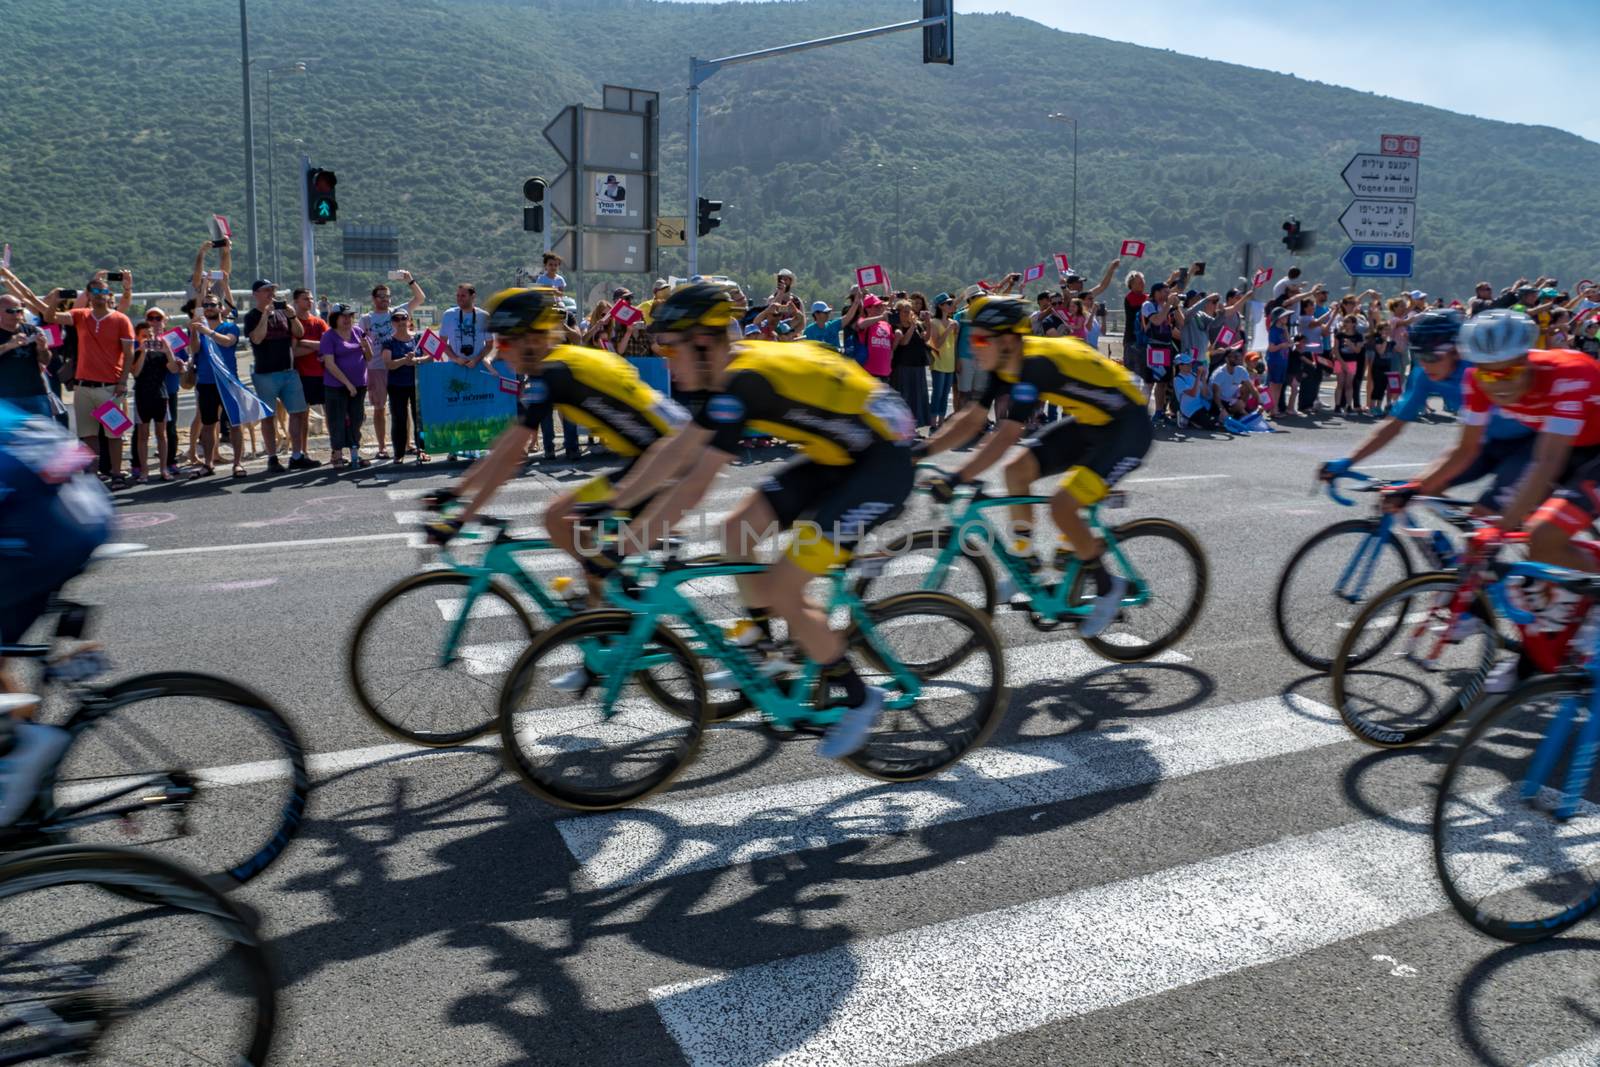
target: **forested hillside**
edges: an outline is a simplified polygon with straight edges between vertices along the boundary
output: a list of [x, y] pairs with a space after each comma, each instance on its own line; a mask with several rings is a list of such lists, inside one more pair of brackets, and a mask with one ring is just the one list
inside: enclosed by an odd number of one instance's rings
[[[1552, 272], [1571, 280], [1600, 268], [1600, 146], [1550, 128], [1496, 123], [1284, 76], [1056, 31], [1011, 16], [971, 15], [958, 19], [956, 67], [923, 66], [913, 33], [726, 69], [704, 89], [704, 194], [726, 200], [725, 225], [703, 244], [701, 268], [755, 281], [786, 265], [800, 272], [802, 292], [833, 296], [857, 264], [884, 262], [895, 281], [930, 289], [1019, 268], [1069, 246], [1072, 130], [1044, 116], [1059, 109], [1080, 118], [1078, 261], [1098, 273], [1124, 236], [1148, 240], [1155, 269], [1204, 258], [1218, 278], [1237, 274], [1240, 242], [1255, 239], [1282, 265], [1279, 222], [1292, 211], [1323, 239], [1305, 263], [1314, 275], [1340, 281], [1338, 216], [1349, 196], [1337, 173], [1353, 151], [1375, 151], [1380, 131], [1423, 137], [1418, 285], [1461, 293], [1477, 278]], [[597, 104], [603, 82], [661, 90], [664, 106], [663, 213], [684, 213], [684, 94], [688, 55], [715, 56], [917, 16], [913, 0], [850, 0], [710, 5], [621, 0], [256, 0], [251, 7], [255, 70], [306, 59], [310, 74], [274, 79], [278, 212], [286, 276], [298, 273], [297, 138], [318, 164], [338, 170], [341, 220], [400, 225], [406, 261], [435, 292], [464, 276], [493, 286], [536, 257], [536, 240], [521, 231], [521, 181], [560, 169], [539, 131], [567, 102]], [[91, 20], [69, 0], [6, 3], [9, 60], [0, 69], [8, 126], [0, 159], [0, 239], [12, 243], [17, 270], [39, 284], [77, 282], [90, 266], [127, 264], [143, 288], [176, 288], [214, 210], [230, 215], [243, 237], [243, 160], [237, 7], [212, 0], [156, 0], [97, 8]], [[350, 292], [369, 279], [338, 271], [336, 234], [324, 231], [323, 287]], [[264, 75], [256, 75], [262, 231], [267, 231]], [[682, 253], [669, 250], [661, 267], [682, 272]]]

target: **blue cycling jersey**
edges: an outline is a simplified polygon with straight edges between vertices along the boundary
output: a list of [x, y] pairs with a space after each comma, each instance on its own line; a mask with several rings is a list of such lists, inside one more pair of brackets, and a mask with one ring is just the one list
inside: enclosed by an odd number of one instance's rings
[[32, 414], [0, 400], [0, 609], [29, 596], [53, 589], [79, 571], [93, 550], [109, 538], [114, 511], [108, 492], [84, 469], [95, 458], [53, 420]]
[[[1454, 412], [1461, 408], [1463, 384], [1468, 364], [1459, 359], [1454, 372], [1444, 380], [1435, 381], [1427, 375], [1420, 363], [1414, 365], [1401, 397], [1391, 409], [1390, 414], [1401, 421], [1414, 422], [1425, 411], [1429, 398], [1441, 397], [1447, 410]], [[1533, 431], [1519, 422], [1504, 415], [1496, 408], [1486, 429], [1488, 439], [1503, 440], [1526, 436]]]

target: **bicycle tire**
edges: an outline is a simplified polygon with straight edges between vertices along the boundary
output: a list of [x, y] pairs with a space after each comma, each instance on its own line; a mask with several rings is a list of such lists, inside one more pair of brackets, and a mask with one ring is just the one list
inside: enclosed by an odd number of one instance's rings
[[[997, 606], [997, 584], [992, 565], [984, 552], [965, 550], [958, 554], [957, 559], [966, 561], [976, 573], [981, 593], [981, 603], [976, 603], [968, 597], [950, 589], [951, 576], [948, 570], [938, 590], [916, 590], [950, 592], [992, 618]], [[955, 531], [950, 528], [911, 531], [900, 535], [884, 543], [879, 551], [890, 558], [890, 563], [913, 553], [926, 552], [936, 555], [942, 552]], [[853, 591], [858, 598], [865, 601], [873, 598], [875, 585], [881, 590], [886, 583], [883, 575], [865, 575], [858, 578]]]
[[[501, 694], [498, 719], [504, 760], [529, 791], [552, 804], [581, 811], [609, 810], [634, 803], [666, 787], [694, 759], [711, 718], [698, 656], [678, 634], [659, 622], [651, 641], [681, 668], [690, 690], [689, 700], [674, 700], [672, 706], [662, 704], [650, 687], [640, 684], [653, 703], [685, 730], [682, 740], [673, 743], [660, 766], [633, 780], [606, 787], [579, 787], [560, 765], [554, 772], [525, 752], [517, 718], [543, 660], [556, 657], [558, 649], [577, 641], [617, 639], [629, 632], [634, 619], [628, 611], [601, 609], [581, 613], [542, 632], [517, 661]], [[556, 752], [558, 758], [597, 750], [597, 745]], [[650, 672], [641, 669], [632, 673], [636, 681]], [[683, 714], [692, 703], [695, 714]], [[583, 663], [581, 650], [576, 660]]]
[[[1452, 700], [1430, 701], [1429, 709], [1416, 717], [1415, 725], [1399, 726], [1373, 718], [1358, 705], [1350, 681], [1350, 674], [1390, 646], [1413, 610], [1410, 605], [1415, 597], [1434, 594], [1449, 595], [1458, 588], [1462, 577], [1457, 573], [1440, 571], [1418, 574], [1394, 584], [1368, 599], [1352, 621], [1337, 651], [1330, 674], [1334, 704], [1346, 726], [1361, 740], [1378, 748], [1404, 748], [1434, 735], [1473, 705], [1483, 693], [1483, 683], [1492, 668], [1498, 643], [1492, 627], [1481, 633], [1489, 638], [1478, 661], [1475, 678], [1463, 688], [1455, 689]], [[1348, 652], [1384, 610], [1394, 612], [1393, 634], [1357, 663], [1346, 662]], [[1474, 598], [1483, 619], [1496, 618], [1481, 589]]]
[[[1195, 625], [1204, 606], [1209, 588], [1209, 567], [1204, 551], [1198, 541], [1186, 528], [1170, 520], [1158, 518], [1141, 518], [1111, 529], [1108, 540], [1114, 540], [1120, 549], [1142, 538], [1161, 538], [1175, 543], [1193, 563], [1195, 587], [1189, 603], [1175, 624], [1165, 633], [1154, 640], [1137, 644], [1118, 641], [1115, 622], [1099, 635], [1081, 639], [1103, 658], [1116, 662], [1139, 662], [1160, 654], [1179, 642]], [[1079, 567], [1070, 592], [1068, 604], [1083, 604], [1094, 598], [1085, 585], [1091, 580], [1085, 568]], [[1143, 613], [1148, 604], [1123, 609], [1123, 614]], [[1146, 579], [1154, 583], [1150, 567], [1140, 567]], [[1108, 565], [1114, 562], [1108, 551], [1102, 558]]]
[[[254, 1004], [254, 1015], [244, 1045], [228, 1062], [263, 1066], [270, 1056], [276, 1021], [277, 976], [275, 967], [253, 916], [188, 868], [146, 850], [108, 846], [55, 845], [17, 853], [0, 860], [0, 902], [28, 891], [74, 885], [94, 885], [131, 898], [157, 901], [163, 908], [159, 916], [186, 914], [202, 917], [216, 925], [223, 941], [230, 942], [229, 954], [237, 954], [242, 991]], [[215, 1019], [207, 1018], [207, 1026], [215, 1033]]]
[[[931, 681], [978, 656], [989, 659], [990, 682], [978, 701], [970, 728], [957, 731], [943, 749], [926, 755], [894, 754], [880, 739], [917, 708], [904, 712], [887, 710], [881, 714], [866, 745], [844, 761], [856, 771], [884, 782], [907, 782], [929, 777], [956, 763], [971, 750], [987, 742], [1004, 717], [1010, 693], [1005, 683], [1005, 655], [990, 620], [964, 601], [948, 593], [912, 591], [865, 605], [875, 631], [880, 631], [895, 618], [914, 615], [931, 615], [949, 619], [973, 634], [958, 646], [968, 650], [959, 657], [947, 656], [933, 663], [949, 665], [936, 674], [926, 665], [905, 664], [921, 681]], [[871, 667], [886, 671], [886, 664], [865, 638], [859, 619], [854, 621], [846, 636], [846, 648], [858, 652]]]
[[[1287, 652], [1300, 663], [1314, 670], [1325, 673], [1330, 670], [1338, 647], [1336, 642], [1324, 653], [1310, 648], [1291, 632], [1288, 597], [1292, 576], [1308, 556], [1326, 542], [1353, 534], [1368, 537], [1380, 526], [1377, 519], [1352, 519], [1335, 523], [1315, 533], [1296, 548], [1281, 572], [1275, 590], [1273, 608], [1273, 623], [1277, 637]], [[1410, 555], [1392, 529], [1385, 538], [1381, 551], [1384, 559], [1398, 558], [1401, 570], [1400, 581], [1413, 576], [1416, 572]], [[1354, 604], [1330, 598], [1351, 608], [1343, 622], [1348, 624], [1362, 600]], [[1377, 653], [1376, 648], [1351, 664], [1358, 665]]]
[[[130, 677], [99, 690], [97, 707], [79, 707], [63, 726], [73, 736], [60, 760], [41, 781], [40, 794], [50, 811], [57, 809], [57, 791], [64, 785], [59, 772], [72, 756], [73, 749], [97, 730], [107, 728], [114, 712], [144, 703], [171, 698], [201, 698], [245, 713], [278, 750], [274, 761], [250, 761], [256, 763], [281, 761], [285, 766], [288, 790], [269, 835], [259, 848], [225, 869], [200, 872], [215, 888], [225, 892], [256, 877], [281, 855], [300, 828], [311, 787], [303, 748], [293, 728], [266, 698], [239, 684], [223, 678], [191, 672], [162, 672]], [[67, 830], [69, 840], [75, 831]]]
[[[469, 713], [463, 717], [467, 725], [452, 729], [419, 729], [384, 713], [380, 707], [389, 699], [377, 700], [363, 681], [362, 661], [367, 647], [365, 638], [382, 612], [403, 596], [428, 586], [465, 587], [473, 581], [469, 576], [451, 571], [418, 573], [395, 583], [377, 597], [363, 613], [352, 632], [346, 650], [347, 675], [358, 706], [384, 732], [396, 738], [429, 747], [456, 747], [494, 730], [496, 723], [494, 691], [490, 690], [479, 722]], [[499, 600], [519, 624], [528, 644], [538, 631], [532, 618], [506, 586], [497, 580], [492, 580], [481, 596]]]
[[[1465, 921], [1488, 936], [1514, 943], [1528, 943], [1554, 936], [1585, 918], [1600, 904], [1600, 881], [1593, 880], [1581, 900], [1555, 912], [1512, 921], [1493, 917], [1482, 905], [1497, 893], [1478, 894], [1464, 886], [1468, 871], [1453, 861], [1451, 836], [1457, 826], [1467, 829], [1470, 822], [1478, 838], [1498, 852], [1523, 829], [1539, 824], [1554, 825], [1554, 821], [1540, 814], [1532, 801], [1507, 795], [1504, 788], [1488, 790], [1482, 787], [1507, 773], [1506, 754], [1495, 753], [1489, 763], [1495, 769], [1486, 778], [1467, 771], [1475, 756], [1498, 740], [1518, 734], [1531, 740], [1538, 732], [1526, 728], [1534, 723], [1512, 723], [1513, 718], [1534, 702], [1547, 697], [1580, 697], [1584, 715], [1588, 715], [1591, 690], [1587, 676], [1563, 674], [1542, 676], [1523, 683], [1475, 722], [1448, 763], [1436, 794], [1432, 835], [1434, 864], [1448, 900]], [[1529, 870], [1537, 866], [1542, 850], [1530, 847], [1510, 855], [1500, 867], [1513, 881], [1501, 891], [1520, 890]], [[1495, 810], [1495, 795], [1515, 803], [1506, 807], [1513, 821], [1497, 818], [1484, 819], [1486, 812]], [[1460, 805], [1466, 821], [1457, 821], [1455, 808], [1458, 786], [1469, 800]], [[1591, 772], [1587, 808], [1594, 809], [1595, 778]], [[1552, 770], [1566, 765], [1559, 758]], [[1593, 838], [1592, 816], [1587, 835]]]

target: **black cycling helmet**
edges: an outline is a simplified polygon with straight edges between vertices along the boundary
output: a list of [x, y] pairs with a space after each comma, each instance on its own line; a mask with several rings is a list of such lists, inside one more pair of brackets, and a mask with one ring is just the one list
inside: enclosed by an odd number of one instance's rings
[[1456, 309], [1437, 309], [1424, 312], [1408, 325], [1408, 345], [1412, 349], [1430, 353], [1442, 346], [1455, 344], [1464, 320], [1461, 312]]
[[564, 308], [560, 302], [560, 295], [554, 288], [537, 287], [533, 288], [510, 288], [497, 292], [484, 304], [489, 316], [488, 325], [489, 332], [504, 336], [515, 336], [551, 330], [561, 325], [564, 319]]
[[732, 304], [725, 286], [702, 282], [684, 286], [672, 292], [665, 300], [658, 301], [653, 308], [649, 333], [682, 332], [698, 327], [725, 329], [732, 320]]
[[975, 328], [997, 333], [1031, 334], [1031, 313], [1025, 301], [1014, 296], [984, 296], [969, 304], [968, 325]]

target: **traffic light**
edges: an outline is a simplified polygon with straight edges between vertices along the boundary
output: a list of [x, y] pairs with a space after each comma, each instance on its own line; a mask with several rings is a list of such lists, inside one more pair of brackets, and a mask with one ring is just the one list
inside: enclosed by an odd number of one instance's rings
[[923, 0], [923, 19], [943, 18], [942, 24], [923, 26], [923, 62], [953, 65], [954, 61], [953, 35], [954, 25], [953, 0]]
[[1281, 224], [1285, 234], [1281, 241], [1289, 251], [1293, 253], [1308, 251], [1314, 247], [1315, 241], [1315, 235], [1313, 231], [1303, 230], [1299, 218], [1292, 216]]
[[337, 180], [336, 173], [330, 170], [312, 168], [307, 173], [307, 203], [309, 220], [316, 225], [336, 221], [338, 206], [335, 193]]
[[523, 218], [524, 230], [528, 232], [543, 233], [545, 225], [544, 214], [544, 200], [547, 184], [543, 178], [535, 177], [525, 181], [523, 188], [525, 199], [530, 201], [530, 205], [524, 207]]
[[697, 234], [701, 237], [705, 237], [714, 229], [722, 224], [722, 220], [714, 216], [723, 209], [723, 202], [719, 200], [713, 200], [701, 197], [698, 201]]

